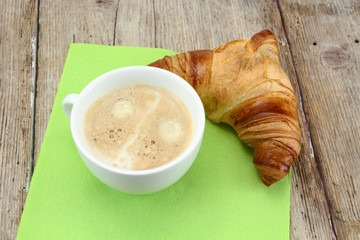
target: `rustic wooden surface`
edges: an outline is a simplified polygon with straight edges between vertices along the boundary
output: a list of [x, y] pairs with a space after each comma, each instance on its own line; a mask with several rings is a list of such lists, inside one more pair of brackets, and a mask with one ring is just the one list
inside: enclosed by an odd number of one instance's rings
[[0, 47], [1, 56], [0, 63], [0, 176], [0, 239], [13, 239], [16, 233], [20, 220], [26, 196], [26, 183], [28, 164], [32, 156], [32, 122], [33, 114], [32, 107], [35, 75], [34, 70], [35, 66], [33, 60], [34, 60], [36, 32], [36, 6], [35, 1], [22, 1], [0, 1]]
[[290, 78], [298, 97], [298, 113], [302, 131], [302, 153], [292, 169], [290, 239], [360, 239], [360, 225], [360, 161], [360, 138], [360, 77], [357, 71], [360, 67], [360, 29], [360, 3], [354, 0], [338, 3], [331, 1], [283, 1], [256, 1], [218, 0], [194, 1], [126, 0], [122, 1], [106, 0], [80, 1], [20, 0], [0, 2], [1, 11], [0, 34], [1, 57], [0, 68], [0, 160], [1, 164], [0, 203], [1, 212], [0, 225], [0, 239], [15, 239], [26, 195], [26, 179], [30, 174], [38, 154], [50, 114], [70, 42], [167, 48], [180, 52], [188, 50], [213, 48], [234, 39], [251, 37], [255, 33], [267, 27], [278, 36], [282, 65]]
[[282, 13], [286, 31], [292, 52], [297, 75], [303, 99], [303, 104], [307, 117], [316, 159], [322, 179], [328, 202], [334, 232], [338, 239], [360, 239], [360, 114], [360, 42], [360, 1], [356, 0], [342, 1], [324, 1], [317, 3], [310, 1], [298, 1], [293, 0], [281, 2], [280, 9]]

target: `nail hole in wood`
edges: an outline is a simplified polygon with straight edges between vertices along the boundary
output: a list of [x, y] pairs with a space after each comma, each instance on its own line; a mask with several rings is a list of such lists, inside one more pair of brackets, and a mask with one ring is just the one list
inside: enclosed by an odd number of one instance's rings
[[355, 43], [359, 43], [359, 39], [355, 39]]
[[317, 42], [313, 42], [313, 45], [316, 46], [317, 44]]

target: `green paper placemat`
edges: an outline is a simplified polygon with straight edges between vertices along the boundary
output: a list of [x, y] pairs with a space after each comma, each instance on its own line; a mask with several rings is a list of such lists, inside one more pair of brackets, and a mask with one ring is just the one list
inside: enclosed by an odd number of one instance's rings
[[252, 162], [253, 151], [239, 141], [235, 132], [231, 127], [223, 124], [214, 124], [207, 119], [203, 143], [197, 158], [191, 168], [177, 183], [162, 191], [148, 195], [129, 195], [112, 189], [101, 182], [90, 173], [78, 154], [71, 136], [69, 122], [62, 110], [61, 104], [64, 97], [70, 93], [79, 93], [91, 80], [108, 71], [121, 67], [133, 65], [146, 65], [166, 55], [176, 54], [171, 50], [160, 49], [91, 45], [86, 44], [71, 44], [45, 136], [31, 183], [19, 229], [17, 239], [42, 239], [190, 239], [289, 239], [290, 176], [286, 177], [269, 188], [263, 185]]

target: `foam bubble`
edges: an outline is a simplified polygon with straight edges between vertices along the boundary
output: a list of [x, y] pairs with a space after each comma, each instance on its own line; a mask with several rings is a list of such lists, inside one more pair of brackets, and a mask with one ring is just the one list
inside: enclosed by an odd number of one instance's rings
[[180, 140], [182, 136], [184, 133], [184, 126], [180, 123], [174, 120], [166, 120], [168, 121], [163, 121], [160, 125], [158, 131], [158, 133], [161, 139], [166, 142], [173, 143]]
[[129, 118], [135, 114], [135, 108], [130, 100], [125, 99], [121, 99], [115, 103], [113, 108], [112, 111], [113, 115], [118, 118], [121, 119]]

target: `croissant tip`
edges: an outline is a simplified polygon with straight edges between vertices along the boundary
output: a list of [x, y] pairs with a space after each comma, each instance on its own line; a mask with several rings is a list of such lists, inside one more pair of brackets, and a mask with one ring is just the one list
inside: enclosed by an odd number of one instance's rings
[[273, 32], [268, 29], [263, 29], [263, 30], [257, 33], [257, 34], [266, 35], [274, 35]]
[[266, 43], [270, 43], [276, 45], [277, 48], [278, 46], [277, 39], [275, 35], [269, 30], [267, 29], [265, 29], [253, 35], [250, 40], [246, 45], [245, 47], [248, 51], [253, 52], [257, 51], [259, 48], [261, 46]]
[[285, 171], [278, 169], [261, 165], [255, 164], [255, 166], [259, 172], [261, 181], [268, 187], [284, 178], [288, 173], [290, 171]]
[[273, 184], [279, 180], [277, 180], [269, 177], [263, 176], [259, 177], [261, 178], [261, 180], [265, 186], [269, 187]]
[[280, 169], [282, 168], [275, 167], [274, 169], [274, 166], [268, 166], [261, 164], [255, 164], [256, 169], [257, 169], [260, 176], [261, 181], [268, 187], [284, 178], [288, 173], [290, 168], [291, 167]]
[[254, 34], [252, 38], [262, 38], [264, 39], [268, 37], [275, 37], [274, 33], [271, 31], [267, 29], [265, 29], [261, 31], [256, 33], [257, 34]]
[[278, 181], [276, 180], [271, 180], [262, 176], [260, 177], [262, 182], [263, 182], [265, 186], [269, 187], [275, 183], [276, 182]]

